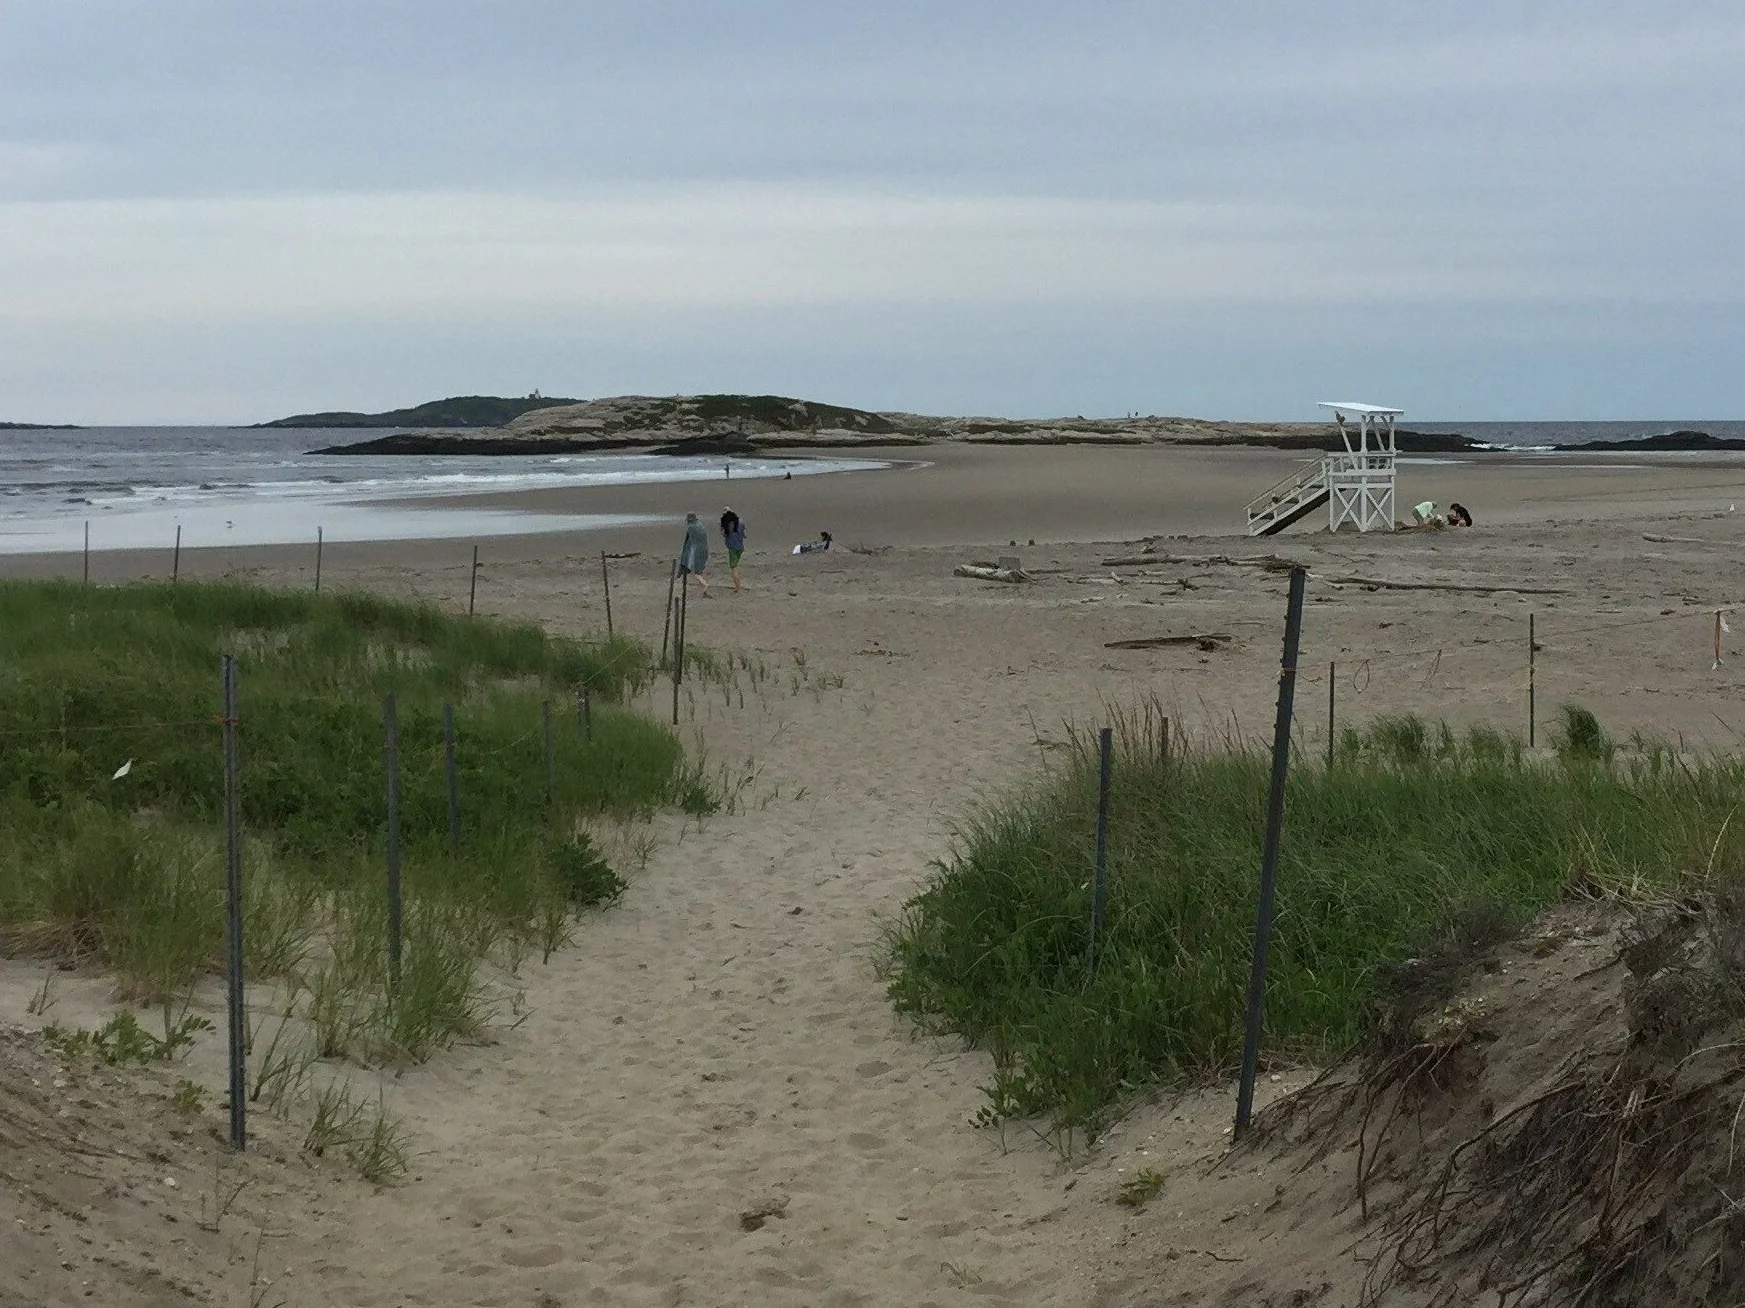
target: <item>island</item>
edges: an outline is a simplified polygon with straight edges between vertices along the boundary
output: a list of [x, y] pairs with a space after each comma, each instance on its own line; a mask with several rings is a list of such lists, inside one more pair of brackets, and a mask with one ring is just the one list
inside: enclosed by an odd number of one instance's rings
[[459, 396], [428, 402], [412, 407], [376, 413], [333, 411], [301, 414], [257, 424], [256, 428], [480, 428], [497, 427], [538, 409], [576, 405], [581, 402], [571, 398], [541, 396], [537, 391], [525, 397]]
[[[626, 396], [544, 405], [496, 425], [466, 431], [434, 430], [403, 431], [311, 452], [335, 455], [507, 455], [619, 452], [640, 452], [683, 455], [745, 455], [801, 449], [920, 446], [941, 442], [992, 444], [1157, 444], [1250, 445], [1313, 451], [1342, 449], [1339, 431], [1327, 423], [1238, 423], [1178, 417], [1004, 419], [936, 416], [866, 410], [785, 396], [704, 394], [685, 396]], [[1483, 452], [1492, 447], [1463, 435], [1401, 431], [1396, 435], [1401, 452]]]

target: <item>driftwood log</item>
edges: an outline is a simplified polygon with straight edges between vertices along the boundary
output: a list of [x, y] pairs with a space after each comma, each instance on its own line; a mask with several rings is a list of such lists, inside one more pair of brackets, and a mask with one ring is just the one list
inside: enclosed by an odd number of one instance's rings
[[1158, 648], [1177, 645], [1194, 645], [1204, 651], [1213, 651], [1234, 638], [1229, 633], [1202, 633], [1204, 634], [1171, 635], [1137, 638], [1107, 642], [1104, 647], [1110, 649], [1135, 650]]
[[1295, 562], [1275, 555], [1257, 556], [1174, 556], [1163, 554], [1150, 554], [1103, 559], [1100, 565], [1107, 568], [1150, 566], [1162, 564], [1198, 566], [1220, 566], [1257, 567], [1272, 572], [1288, 572], [1295, 566]]
[[1328, 578], [1332, 584], [1362, 586], [1367, 588], [1415, 591], [1442, 591], [1485, 594], [1512, 593], [1535, 595], [1567, 595], [1573, 593], [1568, 589], [1532, 587], [1517, 585], [1496, 585], [1395, 581], [1354, 576]]
[[960, 564], [954, 568], [954, 576], [982, 580], [1012, 583], [1019, 583], [1031, 580], [1025, 570], [984, 566], [975, 564]]
[[1642, 540], [1652, 543], [1684, 544], [1716, 546], [1722, 543], [1712, 540], [1647, 533], [1643, 533]]

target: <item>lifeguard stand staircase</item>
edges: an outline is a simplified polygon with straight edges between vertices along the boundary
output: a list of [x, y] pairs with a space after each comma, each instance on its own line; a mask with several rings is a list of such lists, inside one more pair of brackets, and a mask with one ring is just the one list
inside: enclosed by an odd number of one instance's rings
[[1335, 531], [1348, 522], [1359, 531], [1393, 530], [1396, 465], [1395, 420], [1404, 410], [1350, 402], [1323, 402], [1322, 406], [1331, 409], [1345, 445], [1344, 453], [1329, 453], [1306, 464], [1303, 469], [1282, 481], [1247, 505], [1248, 534], [1255, 536], [1273, 535], [1308, 516], [1323, 505], [1329, 506], [1329, 529]]

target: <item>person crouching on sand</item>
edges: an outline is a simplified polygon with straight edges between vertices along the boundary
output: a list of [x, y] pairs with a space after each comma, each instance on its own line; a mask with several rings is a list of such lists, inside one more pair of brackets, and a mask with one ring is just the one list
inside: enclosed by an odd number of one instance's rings
[[723, 535], [734, 593], [740, 593], [742, 588], [740, 568], [745, 546], [745, 523], [730, 507], [725, 507], [720, 522], [720, 527]]
[[708, 560], [709, 548], [706, 530], [694, 512], [686, 515], [686, 532], [679, 560], [680, 571], [699, 582], [704, 597], [708, 596], [708, 582], [704, 575]]

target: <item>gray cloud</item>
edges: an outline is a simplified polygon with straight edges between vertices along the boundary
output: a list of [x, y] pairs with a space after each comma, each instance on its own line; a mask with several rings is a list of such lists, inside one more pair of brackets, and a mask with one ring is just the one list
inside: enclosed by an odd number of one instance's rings
[[893, 406], [1004, 411], [1306, 414], [1323, 392], [1368, 389], [1420, 412], [1451, 416], [1721, 416], [1745, 412], [1734, 362], [1745, 317], [1745, 151], [1745, 16], [1732, 4], [1407, 5], [902, 3], [861, 6], [639, 3], [45, 3], [0, 4], [0, 407], [4, 417], [251, 419], [310, 404], [385, 405], [452, 390], [784, 389]]

